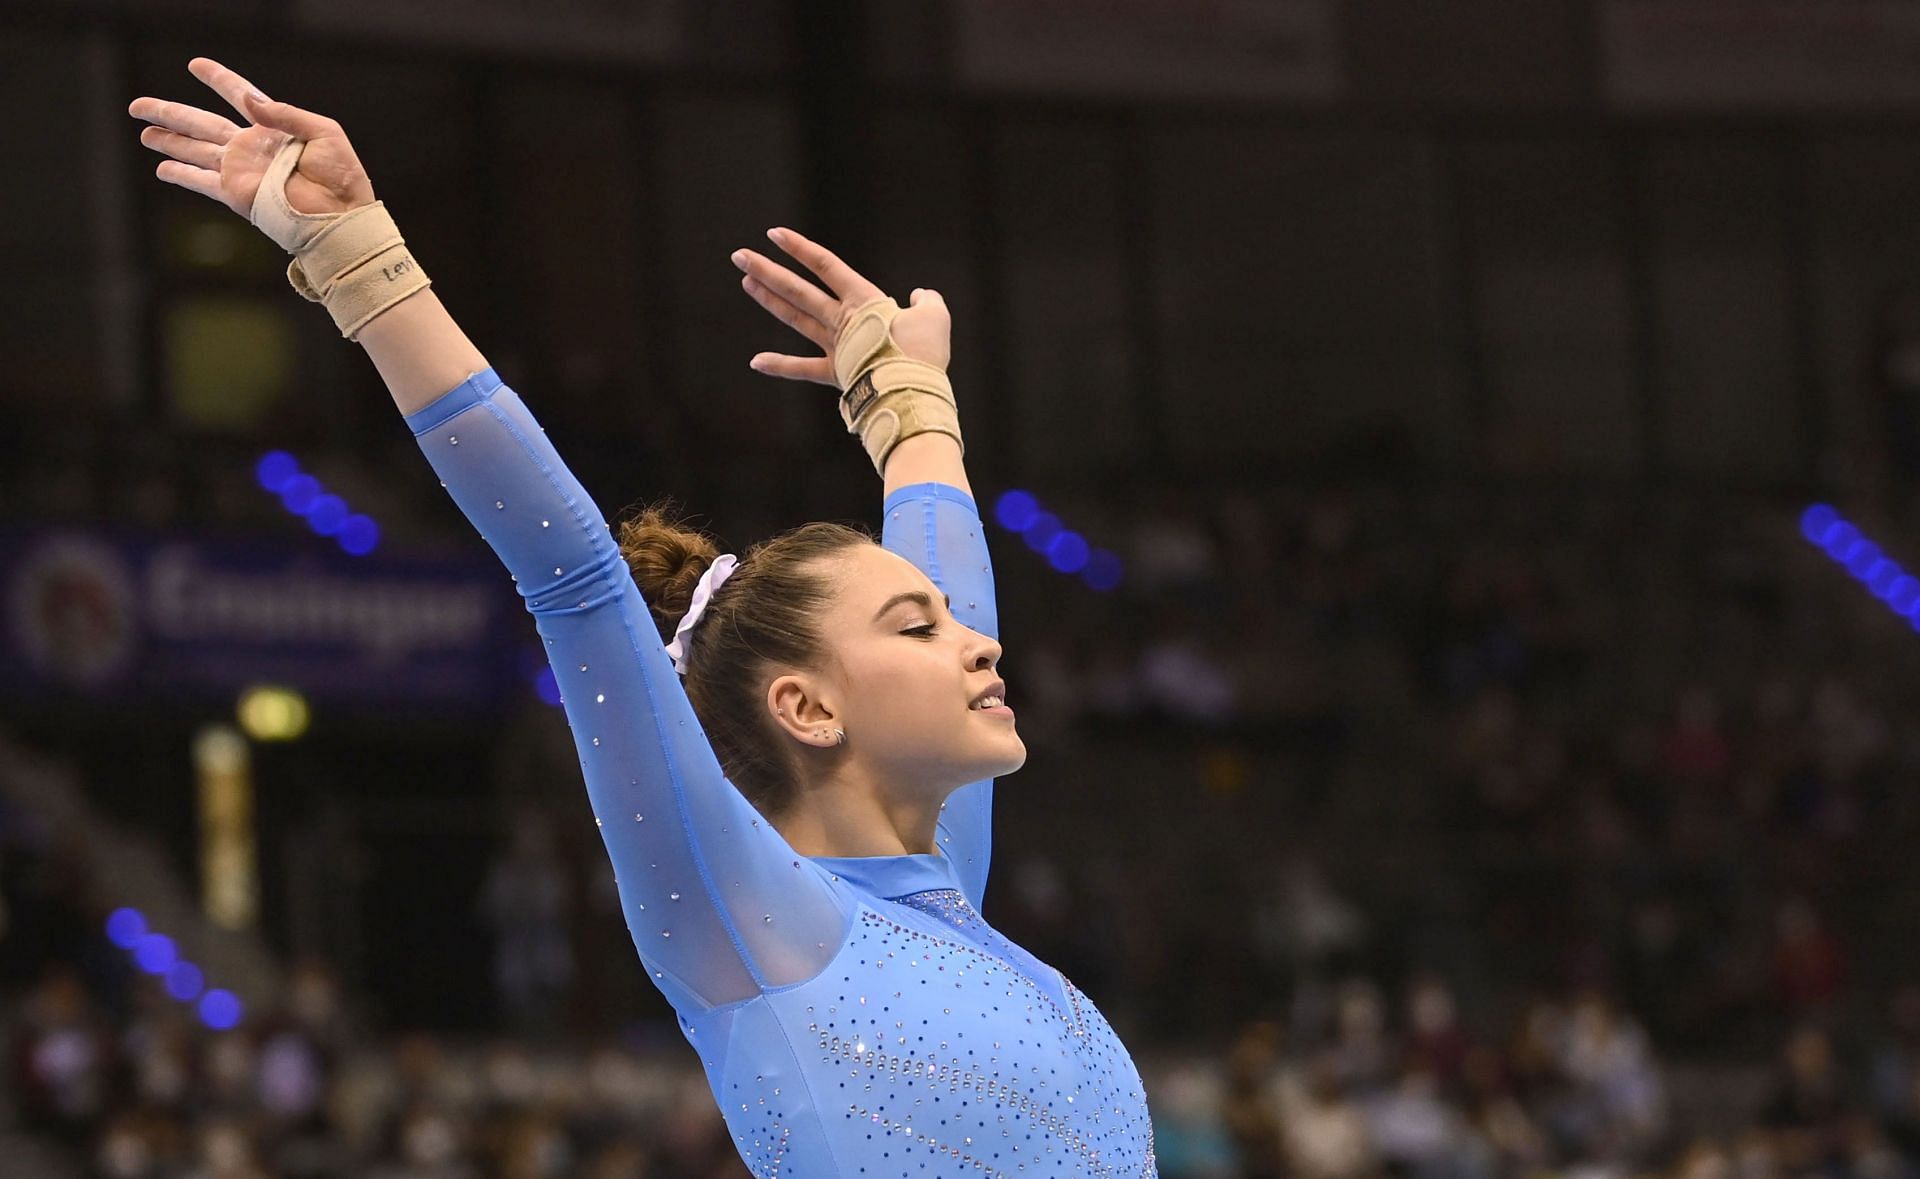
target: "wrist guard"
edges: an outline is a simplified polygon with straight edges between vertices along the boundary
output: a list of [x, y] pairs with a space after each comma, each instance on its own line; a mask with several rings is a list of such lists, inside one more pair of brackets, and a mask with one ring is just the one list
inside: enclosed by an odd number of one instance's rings
[[291, 138], [271, 161], [250, 212], [250, 221], [295, 257], [288, 267], [288, 280], [304, 298], [324, 304], [345, 337], [352, 340], [368, 322], [432, 282], [413, 259], [383, 202], [377, 201], [342, 213], [306, 214], [293, 209], [286, 199], [285, 186], [296, 166], [306, 141]]
[[949, 434], [964, 449], [955, 398], [945, 372], [940, 367], [907, 357], [891, 339], [890, 322], [904, 310], [892, 299], [883, 296], [854, 309], [836, 341], [832, 358], [836, 378], [841, 389], [840, 414], [849, 432], [858, 435], [879, 473], [884, 477], [886, 459], [896, 445], [908, 437], [929, 431]]

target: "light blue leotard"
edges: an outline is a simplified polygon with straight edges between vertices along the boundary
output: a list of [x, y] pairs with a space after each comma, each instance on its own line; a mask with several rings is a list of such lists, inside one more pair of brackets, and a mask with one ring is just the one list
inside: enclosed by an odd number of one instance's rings
[[[937, 854], [841, 858], [800, 856], [724, 777], [607, 524], [520, 399], [489, 367], [405, 419], [449, 493], [510, 570], [548, 648], [631, 933], [649, 975], [678, 1013], [742, 1157], [754, 1175], [817, 1179], [849, 1177], [1157, 1175], [1144, 1088], [1128, 1053], [1094, 1005], [1061, 974], [1000, 935], [978, 915], [989, 866], [993, 782], [981, 780], [951, 794], [938, 823]], [[884, 501], [883, 544], [912, 561], [951, 598], [955, 618], [997, 638], [997, 613], [984, 531], [973, 499], [954, 487], [926, 482], [900, 489]]]

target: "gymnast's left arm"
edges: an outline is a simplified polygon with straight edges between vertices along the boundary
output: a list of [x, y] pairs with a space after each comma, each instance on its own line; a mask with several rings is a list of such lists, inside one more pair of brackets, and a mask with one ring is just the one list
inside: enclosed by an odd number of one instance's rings
[[[952, 615], [964, 625], [999, 640], [997, 605], [985, 528], [966, 482], [958, 443], [946, 435], [929, 431], [899, 442], [886, 462], [882, 545], [914, 562], [952, 601]], [[959, 787], [948, 797], [938, 821], [939, 850], [952, 859], [968, 898], [978, 912], [982, 908], [991, 852], [993, 779], [985, 779]]]
[[[998, 640], [999, 626], [986, 534], [965, 472], [957, 403], [945, 371], [951, 358], [951, 316], [941, 295], [931, 289], [914, 289], [904, 309], [830, 251], [790, 229], [770, 229], [768, 237], [826, 285], [825, 290], [752, 249], [733, 254], [745, 291], [770, 313], [812, 341], [824, 354], [815, 358], [760, 352], [750, 362], [756, 371], [844, 390], [838, 402], [842, 421], [859, 438], [883, 480], [883, 545], [913, 562], [952, 600], [952, 614], [960, 623]], [[989, 779], [965, 785], [949, 796], [937, 824], [939, 852], [952, 858], [970, 903], [981, 908], [990, 861], [993, 782]]]

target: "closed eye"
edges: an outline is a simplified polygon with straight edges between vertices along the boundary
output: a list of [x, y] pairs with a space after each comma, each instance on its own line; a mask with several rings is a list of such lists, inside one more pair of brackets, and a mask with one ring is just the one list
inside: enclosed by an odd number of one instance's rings
[[936, 629], [936, 624], [929, 623], [902, 631], [901, 634], [915, 635], [921, 637], [931, 637]]

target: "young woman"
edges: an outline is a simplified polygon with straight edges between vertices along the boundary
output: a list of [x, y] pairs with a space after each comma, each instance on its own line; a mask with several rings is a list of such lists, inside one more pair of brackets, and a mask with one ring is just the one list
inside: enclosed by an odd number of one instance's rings
[[994, 669], [1001, 652], [985, 533], [965, 477], [956, 410], [946, 381], [950, 320], [938, 295], [917, 290], [904, 310], [826, 250], [786, 229], [769, 237], [826, 283], [825, 291], [750, 249], [734, 254], [749, 294], [824, 350], [820, 357], [761, 354], [757, 370], [842, 388], [841, 413], [885, 479], [882, 538], [832, 524], [809, 524], [731, 556], [650, 508], [613, 534], [530, 414], [439, 304], [335, 121], [265, 97], [219, 63], [196, 57], [188, 68], [245, 117], [241, 125], [208, 111], [143, 96], [131, 105], [163, 179], [227, 204], [295, 255], [288, 277], [367, 350], [444, 487], [510, 570], [548, 648], [633, 938], [652, 980], [673, 1004], [746, 1165], [759, 1176], [1156, 1175], [1145, 1093], [1129, 1055], [1092, 1003], [1061, 975], [997, 933], [978, 913], [989, 867], [992, 777], [1021, 767], [1026, 754]]

